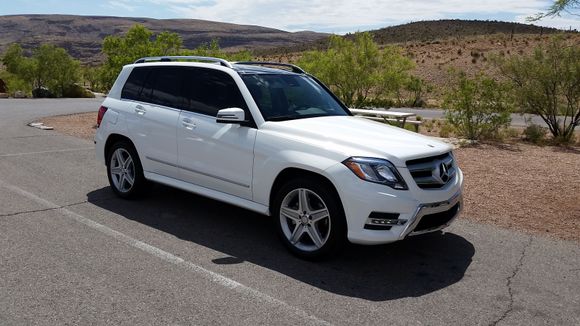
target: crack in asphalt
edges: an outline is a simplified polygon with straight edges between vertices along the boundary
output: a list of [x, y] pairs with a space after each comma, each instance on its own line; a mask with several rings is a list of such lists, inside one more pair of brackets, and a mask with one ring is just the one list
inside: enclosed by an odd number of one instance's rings
[[41, 209], [24, 211], [12, 213], [4, 214], [0, 214], [0, 218], [5, 217], [9, 217], [16, 216], [24, 214], [27, 214], [41, 212], [52, 211], [71, 207], [80, 205], [86, 203], [88, 203], [88, 199], [83, 201], [69, 204], [56, 207], [47, 208]]
[[492, 326], [496, 326], [506, 318], [513, 311], [514, 305], [514, 296], [512, 284], [513, 279], [516, 277], [520, 270], [523, 265], [523, 262], [525, 258], [527, 249], [529, 248], [533, 239], [531, 235], [526, 244], [523, 248], [519, 259], [512, 273], [506, 280], [506, 285], [508, 290], [509, 298], [509, 302], [507, 308], [498, 319], [497, 319], [488, 325]]

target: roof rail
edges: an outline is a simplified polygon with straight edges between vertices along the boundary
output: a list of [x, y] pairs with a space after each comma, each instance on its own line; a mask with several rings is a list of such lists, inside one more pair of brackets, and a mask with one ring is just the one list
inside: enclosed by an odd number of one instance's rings
[[232, 68], [231, 63], [223, 59], [211, 57], [195, 56], [158, 56], [154, 57], [144, 57], [139, 59], [134, 62], [136, 64], [150, 62], [157, 62], [155, 61], [163, 62], [167, 62], [183, 60], [188, 60], [203, 61], [210, 62], [219, 63], [223, 66], [227, 67]]
[[292, 72], [302, 74], [306, 74], [306, 72], [301, 68], [295, 65], [291, 64], [272, 62], [260, 62], [247, 61], [243, 62], [234, 62], [234, 64], [249, 65], [256, 65], [269, 66], [267, 65], [274, 66], [278, 66], [287, 67], [292, 69]]

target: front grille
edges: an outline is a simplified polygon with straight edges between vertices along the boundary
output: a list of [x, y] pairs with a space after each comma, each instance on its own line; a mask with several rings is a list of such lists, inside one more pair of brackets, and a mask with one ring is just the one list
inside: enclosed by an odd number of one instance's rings
[[427, 215], [423, 216], [418, 224], [413, 231], [421, 231], [438, 228], [446, 224], [454, 218], [457, 214], [460, 208], [460, 203], [458, 203], [450, 209], [446, 211]]
[[406, 162], [407, 167], [418, 187], [425, 189], [438, 189], [443, 187], [454, 179], [457, 171], [453, 156], [449, 153], [437, 156], [412, 160]]

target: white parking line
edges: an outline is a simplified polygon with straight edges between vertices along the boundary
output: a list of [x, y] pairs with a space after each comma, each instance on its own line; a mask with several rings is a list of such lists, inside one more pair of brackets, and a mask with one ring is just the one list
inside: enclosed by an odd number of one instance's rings
[[90, 150], [94, 150], [94, 148], [92, 147], [88, 147], [84, 148], [68, 149], [56, 150], [44, 151], [30, 152], [18, 153], [4, 154], [0, 154], [0, 157], [9, 157], [20, 156], [29, 155], [40, 154], [53, 153], [68, 152], [81, 151]]
[[25, 197], [47, 207], [60, 211], [64, 215], [73, 219], [89, 227], [114, 238], [119, 241], [141, 250], [154, 256], [178, 266], [182, 266], [214, 283], [232, 290], [238, 293], [270, 305], [285, 309], [289, 312], [308, 320], [311, 324], [322, 325], [332, 325], [328, 322], [318, 318], [297, 307], [292, 306], [285, 302], [247, 286], [227, 277], [186, 260], [161, 249], [136, 239], [89, 219], [66, 208], [60, 206], [18, 187], [4, 182], [0, 180], [0, 186]]

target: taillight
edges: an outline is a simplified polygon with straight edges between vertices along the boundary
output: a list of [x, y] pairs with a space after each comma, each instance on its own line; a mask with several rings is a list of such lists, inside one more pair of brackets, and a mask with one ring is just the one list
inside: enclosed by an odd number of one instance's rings
[[104, 106], [101, 106], [99, 109], [97, 119], [97, 128], [101, 126], [100, 125], [105, 114], [108, 108]]

